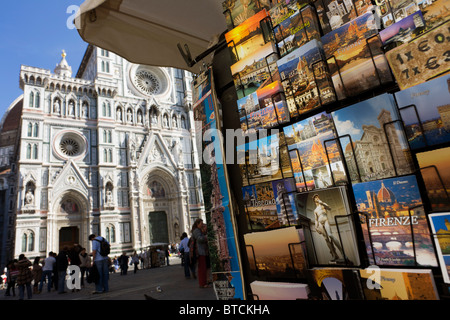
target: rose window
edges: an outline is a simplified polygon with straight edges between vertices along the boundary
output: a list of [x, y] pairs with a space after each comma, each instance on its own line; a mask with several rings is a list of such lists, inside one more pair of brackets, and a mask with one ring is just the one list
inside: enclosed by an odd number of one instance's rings
[[78, 142], [71, 138], [64, 138], [60, 143], [60, 148], [63, 154], [67, 155], [68, 156], [74, 156], [78, 154], [80, 150], [80, 146], [79, 146]]

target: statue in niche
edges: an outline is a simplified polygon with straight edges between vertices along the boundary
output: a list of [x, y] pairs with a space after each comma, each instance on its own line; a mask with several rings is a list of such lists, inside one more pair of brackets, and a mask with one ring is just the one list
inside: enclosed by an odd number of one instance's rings
[[25, 205], [33, 205], [34, 203], [34, 195], [32, 191], [30, 190], [32, 189], [28, 189], [25, 195]]
[[130, 109], [128, 109], [127, 114], [127, 120], [128, 122], [132, 122], [132, 113]]
[[87, 116], [88, 118], [88, 106], [86, 102], [84, 102], [82, 108], [82, 117], [86, 118]]
[[116, 119], [120, 121], [122, 121], [122, 112], [120, 108], [117, 108], [116, 113]]
[[53, 111], [54, 113], [59, 114], [60, 114], [61, 108], [59, 99], [56, 99], [54, 102]]
[[167, 114], [164, 114], [164, 118], [163, 116], [164, 122], [164, 126], [167, 127], [169, 126], [169, 120]]
[[151, 123], [153, 124], [157, 124], [158, 122], [157, 114], [156, 110], [153, 109], [151, 115]]
[[73, 101], [71, 100], [69, 103], [69, 115], [71, 116], [75, 116], [75, 106]]
[[142, 124], [142, 113], [140, 112], [138, 112], [138, 123]]
[[108, 188], [106, 192], [106, 202], [107, 204], [111, 204], [113, 203], [113, 199], [112, 192], [111, 188]]
[[172, 126], [173, 128], [177, 128], [178, 126], [177, 120], [176, 116], [173, 116], [172, 121]]

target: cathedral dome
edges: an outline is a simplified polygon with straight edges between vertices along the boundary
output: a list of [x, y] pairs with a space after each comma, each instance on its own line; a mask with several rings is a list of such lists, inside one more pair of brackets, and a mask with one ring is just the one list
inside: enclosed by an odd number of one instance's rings
[[385, 187], [384, 183], [382, 183], [381, 187], [377, 194], [377, 198], [379, 202], [384, 203], [391, 203], [396, 201], [396, 199], [394, 193], [389, 189]]

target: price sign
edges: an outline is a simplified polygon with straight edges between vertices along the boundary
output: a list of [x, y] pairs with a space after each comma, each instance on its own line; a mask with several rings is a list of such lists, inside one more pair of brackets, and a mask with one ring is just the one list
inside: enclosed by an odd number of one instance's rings
[[407, 88], [424, 82], [440, 74], [450, 71], [450, 20], [439, 27], [432, 30], [426, 33], [412, 41], [395, 48], [386, 53], [387, 59], [400, 89], [403, 90]]

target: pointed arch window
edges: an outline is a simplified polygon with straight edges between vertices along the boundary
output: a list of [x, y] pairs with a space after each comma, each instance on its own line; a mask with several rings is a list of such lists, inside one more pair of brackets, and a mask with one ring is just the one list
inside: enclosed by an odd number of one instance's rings
[[33, 153], [32, 155], [33, 159], [37, 159], [38, 157], [38, 146], [39, 145], [35, 144], [33, 146]]
[[22, 252], [26, 252], [27, 246], [27, 242], [28, 238], [26, 233], [25, 232], [22, 236]]
[[31, 156], [32, 148], [31, 144], [27, 144], [26, 153], [26, 159], [31, 159]]
[[32, 136], [33, 126], [33, 124], [31, 123], [28, 124], [27, 136], [30, 137]]
[[37, 123], [36, 122], [33, 126], [33, 137], [38, 137], [39, 135], [39, 124]]
[[37, 108], [41, 107], [40, 106], [40, 96], [39, 92], [36, 92], [35, 99], [35, 103], [34, 107]]
[[30, 92], [29, 99], [29, 107], [32, 108], [33, 108], [34, 102], [34, 92]]

